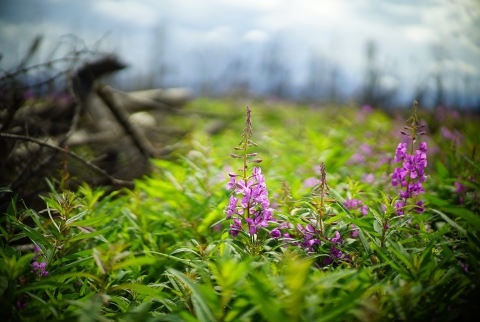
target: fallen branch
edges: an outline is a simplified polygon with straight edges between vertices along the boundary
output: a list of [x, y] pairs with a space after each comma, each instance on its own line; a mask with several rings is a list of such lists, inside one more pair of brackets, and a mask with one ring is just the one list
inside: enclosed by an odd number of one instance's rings
[[95, 91], [114, 115], [117, 120], [124, 129], [127, 134], [131, 137], [135, 145], [146, 159], [152, 158], [156, 156], [156, 151], [150, 142], [146, 137], [143, 132], [133, 125], [131, 123], [128, 119], [130, 115], [129, 114], [124, 107], [116, 103], [110, 91], [106, 87], [96, 83]]
[[[33, 169], [30, 169], [32, 163], [35, 158], [31, 157], [14, 179], [8, 186], [14, 190], [16, 190], [28, 182], [30, 177], [34, 175], [39, 171], [50, 163], [54, 159], [58, 152], [56, 149], [51, 154], [42, 161], [38, 166]], [[82, 102], [78, 98], [77, 94], [73, 88], [73, 79], [74, 78], [70, 77], [70, 82], [69, 91], [75, 105], [74, 114], [72, 118], [69, 130], [63, 137], [58, 140], [57, 146], [62, 147], [66, 144], [65, 143], [77, 129], [80, 116], [82, 108]], [[21, 180], [22, 176], [23, 176], [29, 171], [29, 177]], [[38, 150], [37, 153], [41, 153]]]
[[75, 153], [64, 148], [47, 143], [31, 137], [20, 135], [10, 134], [4, 133], [0, 133], [0, 138], [26, 141], [33, 142], [41, 146], [47, 147], [62, 153], [66, 153], [72, 157], [78, 160], [87, 166], [94, 171], [106, 177], [110, 180], [113, 185], [116, 185], [129, 188], [133, 188], [134, 186], [133, 182], [117, 179], [112, 176], [97, 166], [80, 156]]

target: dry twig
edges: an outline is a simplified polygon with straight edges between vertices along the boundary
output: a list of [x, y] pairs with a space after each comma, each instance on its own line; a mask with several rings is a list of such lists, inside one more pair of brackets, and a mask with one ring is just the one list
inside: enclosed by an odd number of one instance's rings
[[33, 142], [41, 146], [47, 147], [62, 153], [66, 153], [84, 164], [94, 171], [106, 177], [110, 180], [113, 185], [116, 185], [129, 188], [133, 188], [134, 186], [133, 182], [117, 179], [112, 176], [103, 170], [82, 157], [73, 152], [69, 151], [64, 148], [47, 143], [31, 137], [20, 135], [10, 134], [4, 133], [0, 133], [0, 138], [26, 141]]

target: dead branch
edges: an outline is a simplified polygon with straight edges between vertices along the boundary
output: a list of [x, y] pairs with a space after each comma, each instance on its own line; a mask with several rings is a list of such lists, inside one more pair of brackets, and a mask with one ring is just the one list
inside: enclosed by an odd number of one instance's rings
[[33, 142], [41, 146], [47, 147], [62, 153], [66, 153], [81, 162], [94, 171], [106, 177], [110, 180], [112, 184], [120, 186], [129, 188], [133, 188], [134, 186], [133, 182], [117, 179], [113, 177], [103, 170], [82, 157], [71, 151], [69, 151], [64, 148], [47, 143], [31, 137], [21, 135], [17, 135], [4, 133], [0, 133], [0, 138], [26, 141]]
[[152, 158], [156, 156], [156, 151], [144, 134], [143, 132], [129, 122], [129, 114], [124, 108], [121, 104], [117, 104], [112, 96], [111, 91], [105, 86], [96, 83], [95, 91], [105, 104], [110, 110], [121, 125], [125, 131], [132, 139], [135, 145], [139, 150], [145, 158]]

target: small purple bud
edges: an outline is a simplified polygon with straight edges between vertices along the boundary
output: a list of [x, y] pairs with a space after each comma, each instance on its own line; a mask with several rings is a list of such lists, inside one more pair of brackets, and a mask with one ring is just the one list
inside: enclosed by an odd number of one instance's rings
[[280, 237], [281, 235], [281, 233], [279, 229], [277, 228], [273, 229], [271, 232], [270, 230], [270, 235], [274, 238], [276, 239]]

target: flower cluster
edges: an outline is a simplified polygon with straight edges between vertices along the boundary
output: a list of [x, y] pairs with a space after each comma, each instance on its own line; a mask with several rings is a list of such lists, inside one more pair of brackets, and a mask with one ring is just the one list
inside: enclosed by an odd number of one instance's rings
[[301, 224], [297, 224], [297, 227], [299, 231], [303, 234], [303, 242], [299, 243], [297, 242], [293, 244], [295, 245], [299, 245], [305, 250], [309, 252], [313, 252], [314, 251], [313, 246], [316, 245], [320, 245], [319, 233], [315, 227], [310, 224], [307, 224], [304, 228]]
[[328, 257], [324, 260], [324, 264], [327, 265], [331, 264], [333, 262], [334, 258], [340, 259], [341, 258], [345, 259], [349, 259], [349, 255], [344, 255], [341, 250], [334, 246], [336, 244], [341, 245], [345, 242], [344, 241], [341, 237], [338, 231], [336, 231], [334, 237], [330, 238], [328, 238], [332, 243], [333, 244], [330, 248], [329, 257]]
[[350, 199], [346, 198], [343, 204], [346, 208], [350, 210], [354, 210], [359, 209], [361, 213], [365, 216], [368, 214], [368, 206], [364, 205], [363, 204], [362, 200], [358, 199]]
[[37, 274], [38, 277], [46, 277], [49, 273], [50, 272], [46, 271], [46, 262], [43, 262], [39, 263], [36, 261], [39, 255], [40, 251], [41, 251], [39, 246], [37, 245], [36, 244], [34, 251], [35, 255], [34, 255], [32, 264], [32, 268], [31, 272]]
[[[233, 237], [237, 237], [239, 232], [243, 231], [244, 223], [248, 228], [248, 233], [254, 242], [254, 236], [263, 228], [267, 228], [270, 221], [276, 221], [272, 216], [273, 210], [270, 206], [270, 203], [264, 175], [259, 167], [253, 167], [251, 176], [247, 176], [248, 163], [261, 163], [262, 159], [249, 159], [255, 157], [258, 153], [247, 153], [248, 147], [257, 146], [251, 139], [253, 132], [252, 133], [251, 110], [247, 105], [245, 127], [242, 135], [242, 139], [235, 149], [243, 155], [231, 154], [234, 159], [243, 159], [243, 167], [238, 170], [240, 174], [233, 173], [229, 174], [230, 180], [226, 187], [227, 190], [233, 190], [233, 193], [225, 210], [227, 219], [233, 218], [233, 223], [230, 224], [230, 233]], [[281, 234], [278, 228], [271, 230], [270, 235], [274, 238], [279, 238]]]
[[[229, 203], [226, 210], [227, 214], [227, 218], [235, 217], [233, 224], [230, 225], [230, 233], [235, 238], [242, 229], [242, 221], [247, 223], [249, 234], [254, 235], [263, 227], [268, 227], [268, 221], [276, 221], [272, 216], [273, 210], [270, 206], [268, 191], [266, 187], [265, 178], [259, 167], [254, 167], [252, 175], [246, 182], [241, 179], [237, 181], [237, 175], [230, 174], [231, 179], [226, 188], [230, 190], [234, 189], [234, 193], [238, 196], [231, 195]], [[273, 238], [277, 238], [281, 235], [278, 229], [275, 229], [270, 232]]]
[[[416, 129], [423, 127], [425, 125], [419, 125], [418, 119], [416, 113], [417, 102], [415, 100], [414, 105], [414, 111], [411, 118], [412, 122], [411, 126], [405, 126], [404, 128], [411, 131], [411, 135], [401, 130], [401, 134], [408, 136], [411, 140], [411, 146], [410, 153], [407, 152], [407, 143], [403, 142], [398, 144], [395, 154], [394, 161], [396, 163], [400, 162], [402, 163], [400, 167], [395, 168], [391, 182], [393, 187], [401, 187], [398, 191], [401, 200], [395, 204], [397, 215], [404, 215], [403, 208], [407, 205], [407, 200], [417, 196], [425, 191], [422, 185], [426, 180], [425, 173], [425, 169], [427, 165], [427, 159], [426, 155], [427, 151], [427, 143], [422, 141], [419, 145], [419, 148], [413, 151], [416, 140]], [[422, 213], [424, 210], [424, 206], [422, 201], [418, 201], [415, 203], [417, 212]], [[419, 135], [425, 134], [425, 132], [420, 132]]]
[[[426, 181], [426, 180], [424, 171], [427, 165], [426, 154], [427, 150], [427, 146], [426, 142], [421, 142], [419, 149], [415, 150], [415, 154], [406, 154], [406, 143], [400, 143], [397, 148], [394, 161], [397, 162], [403, 162], [401, 167], [395, 168], [392, 178], [392, 185], [396, 187], [400, 185], [404, 189], [399, 189], [399, 195], [404, 201], [397, 202], [398, 213], [403, 215], [403, 211], [399, 209], [405, 205], [405, 200], [421, 194], [425, 191], [421, 184]], [[424, 209], [422, 201], [418, 201], [416, 210], [423, 213]]]

